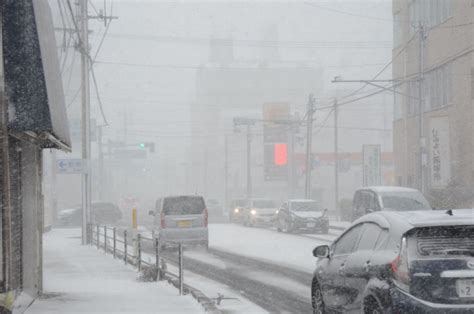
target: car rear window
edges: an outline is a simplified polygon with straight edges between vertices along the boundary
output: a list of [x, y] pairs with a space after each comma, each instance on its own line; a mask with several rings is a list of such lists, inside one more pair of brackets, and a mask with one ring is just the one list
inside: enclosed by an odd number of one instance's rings
[[390, 209], [400, 211], [425, 210], [432, 210], [429, 204], [426, 200], [421, 194], [409, 192], [410, 193], [382, 193], [382, 199], [383, 207], [386, 209]]
[[204, 201], [202, 197], [188, 196], [181, 196], [177, 197], [165, 198], [163, 204], [163, 210], [165, 215], [194, 215], [203, 213], [204, 209], [205, 209], [205, 205]]
[[474, 256], [474, 226], [463, 226], [449, 227], [444, 226], [440, 227], [420, 228], [413, 232], [411, 237], [416, 240], [418, 254], [422, 256], [451, 256], [455, 255], [470, 256]]

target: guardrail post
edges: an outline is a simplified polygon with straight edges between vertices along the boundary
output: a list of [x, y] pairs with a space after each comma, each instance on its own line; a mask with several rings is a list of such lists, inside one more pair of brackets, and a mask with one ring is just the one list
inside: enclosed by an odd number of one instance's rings
[[159, 257], [160, 254], [159, 249], [159, 239], [157, 238], [153, 238], [155, 239], [154, 243], [155, 249], [155, 263], [157, 271], [157, 281], [161, 281], [162, 279], [160, 264]]
[[97, 249], [100, 249], [100, 228], [99, 224], [97, 224], [96, 229], [96, 235]]
[[124, 230], [124, 263], [127, 264], [127, 254], [128, 256], [127, 249], [127, 232], [128, 231]]
[[136, 260], [137, 268], [140, 273], [141, 269], [141, 234], [137, 234], [137, 253]]
[[114, 226], [113, 231], [113, 256], [115, 260], [116, 257], [116, 229]]
[[107, 253], [107, 226], [104, 225], [104, 252]]
[[179, 245], [179, 291], [180, 295], [183, 295], [183, 286], [184, 280], [183, 275], [184, 277], [183, 268], [183, 248], [181, 242]]

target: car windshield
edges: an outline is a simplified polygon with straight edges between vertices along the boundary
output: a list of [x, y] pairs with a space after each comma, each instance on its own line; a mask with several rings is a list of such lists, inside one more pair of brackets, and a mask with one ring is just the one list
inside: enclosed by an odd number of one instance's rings
[[274, 208], [276, 207], [274, 202], [270, 200], [257, 200], [253, 201], [253, 207], [256, 208]]
[[200, 214], [204, 211], [205, 207], [204, 201], [202, 197], [186, 196], [177, 197], [164, 198], [163, 209], [165, 215], [193, 215]]
[[401, 211], [424, 210], [431, 210], [430, 206], [426, 199], [420, 193], [416, 192], [408, 192], [406, 193], [386, 193], [382, 194], [382, 200], [383, 208], [385, 209]]
[[318, 202], [291, 202], [290, 205], [290, 209], [293, 211], [320, 211], [320, 209], [317, 203]]
[[248, 200], [235, 200], [234, 202], [234, 206], [237, 207], [246, 207], [248, 204], [249, 203]]

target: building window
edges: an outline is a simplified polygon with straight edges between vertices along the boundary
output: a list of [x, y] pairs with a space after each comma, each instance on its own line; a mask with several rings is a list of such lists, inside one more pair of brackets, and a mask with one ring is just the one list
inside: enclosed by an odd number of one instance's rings
[[451, 15], [451, 0], [409, 0], [408, 7], [409, 11], [410, 29], [410, 34], [413, 34], [419, 25], [420, 23], [429, 28], [434, 27], [446, 21]]
[[453, 64], [449, 63], [444, 65], [425, 74], [424, 85], [424, 97], [425, 105], [424, 107], [425, 111], [428, 111], [440, 108], [451, 104], [452, 102], [452, 65]]

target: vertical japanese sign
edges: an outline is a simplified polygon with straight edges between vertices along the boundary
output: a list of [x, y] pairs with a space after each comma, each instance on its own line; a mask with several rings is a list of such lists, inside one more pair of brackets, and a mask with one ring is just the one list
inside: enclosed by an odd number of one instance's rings
[[264, 131], [264, 175], [265, 181], [286, 181], [288, 178], [287, 150], [288, 136], [288, 121], [290, 114], [290, 107], [288, 103], [267, 103], [263, 105]]
[[449, 121], [447, 117], [430, 118], [430, 130], [429, 134], [430, 138], [430, 159], [429, 163], [430, 167], [430, 172], [431, 186], [437, 188], [442, 188], [447, 186], [451, 178], [450, 165], [449, 129]]
[[374, 186], [381, 185], [381, 145], [363, 145], [363, 186]]

